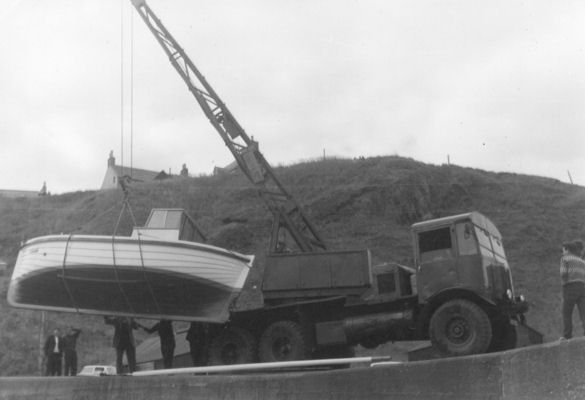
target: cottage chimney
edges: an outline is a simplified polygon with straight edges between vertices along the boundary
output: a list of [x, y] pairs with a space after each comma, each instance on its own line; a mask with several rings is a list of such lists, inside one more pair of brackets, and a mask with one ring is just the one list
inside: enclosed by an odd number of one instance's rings
[[109, 155], [108, 162], [108, 167], [112, 167], [115, 166], [115, 159], [113, 155], [113, 151], [111, 151]]

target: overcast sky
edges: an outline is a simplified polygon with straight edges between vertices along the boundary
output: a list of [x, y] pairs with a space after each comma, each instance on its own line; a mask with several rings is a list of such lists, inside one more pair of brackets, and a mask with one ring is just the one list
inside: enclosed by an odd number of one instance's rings
[[[585, 184], [585, 1], [527, 1], [251, 0], [149, 0], [149, 4], [218, 93], [247, 132], [260, 142], [260, 149], [273, 165], [289, 164], [326, 155], [345, 157], [398, 155], [433, 164], [451, 162], [461, 166], [545, 176], [567, 181], [569, 170], [575, 183]], [[45, 180], [51, 193], [100, 188], [110, 150], [127, 166], [178, 173], [184, 162], [192, 174], [208, 173], [233, 161], [231, 155], [128, 0], [0, 0], [0, 169], [0, 189], [39, 190]]]

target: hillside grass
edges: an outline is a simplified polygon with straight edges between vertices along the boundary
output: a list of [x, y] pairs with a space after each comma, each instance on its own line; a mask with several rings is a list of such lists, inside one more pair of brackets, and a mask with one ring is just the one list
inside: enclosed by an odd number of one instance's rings
[[[476, 210], [488, 216], [501, 231], [518, 293], [524, 293], [530, 302], [529, 323], [551, 340], [560, 336], [560, 291], [558, 273], [560, 246], [563, 241], [584, 236], [585, 188], [541, 177], [504, 173], [495, 173], [449, 165], [435, 166], [400, 157], [378, 157], [359, 160], [333, 159], [309, 161], [275, 169], [283, 184], [306, 210], [331, 249], [371, 248], [374, 263], [392, 261], [412, 265], [413, 256], [409, 226], [417, 221]], [[148, 184], [133, 184], [128, 200], [137, 224], [143, 225], [152, 207], [185, 207], [212, 244], [257, 256], [253, 272], [237, 305], [240, 309], [260, 305], [259, 287], [272, 219], [256, 192], [242, 175], [236, 174], [185, 178]], [[13, 266], [22, 241], [36, 236], [61, 233], [113, 234], [118, 220], [117, 234], [130, 234], [133, 224], [130, 213], [121, 214], [123, 194], [120, 190], [101, 192], [80, 192], [30, 199], [0, 199], [0, 256]], [[110, 345], [112, 329], [104, 325], [102, 317], [46, 312], [44, 324], [41, 312], [11, 308], [6, 304], [7, 276], [0, 279], [0, 375], [38, 374], [39, 343], [53, 327], [65, 328], [72, 325], [83, 329], [78, 346], [81, 365], [93, 363], [111, 363], [115, 357]], [[145, 335], [139, 332], [138, 339], [144, 339]]]

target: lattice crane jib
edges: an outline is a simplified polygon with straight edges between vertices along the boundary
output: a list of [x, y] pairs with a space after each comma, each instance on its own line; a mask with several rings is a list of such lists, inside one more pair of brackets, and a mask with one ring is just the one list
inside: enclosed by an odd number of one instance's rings
[[144, 0], [131, 0], [137, 11], [167, 55], [172, 65], [184, 81], [208, 119], [231, 152], [242, 171], [258, 190], [261, 197], [274, 217], [270, 248], [271, 253], [286, 251], [283, 245], [285, 237], [290, 237], [299, 251], [306, 252], [325, 250], [326, 246], [313, 224], [299, 205], [278, 180], [273, 170], [260, 151], [258, 143], [248, 136], [242, 127], [201, 73]]

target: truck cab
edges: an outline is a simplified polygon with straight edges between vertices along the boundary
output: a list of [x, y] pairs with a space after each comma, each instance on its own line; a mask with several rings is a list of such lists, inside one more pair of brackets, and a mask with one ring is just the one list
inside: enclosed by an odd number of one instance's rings
[[417, 326], [420, 336], [428, 335], [435, 346], [445, 354], [483, 353], [489, 349], [500, 350], [516, 346], [513, 321], [523, 322], [523, 315], [527, 310], [527, 303], [522, 296], [515, 296], [511, 272], [505, 253], [500, 232], [488, 218], [476, 211], [417, 223], [412, 226], [413, 243], [419, 307], [421, 311]]
[[461, 289], [470, 291], [491, 303], [498, 304], [514, 299], [514, 290], [510, 270], [502, 242], [502, 236], [496, 227], [488, 218], [477, 212], [463, 214], [417, 223], [412, 226], [415, 267], [417, 271], [417, 286], [420, 302], [424, 303], [445, 290]]

